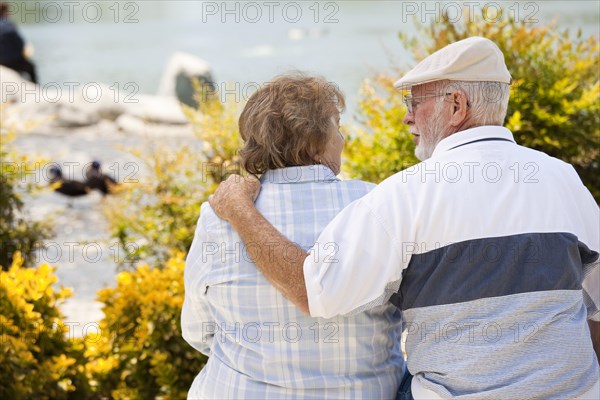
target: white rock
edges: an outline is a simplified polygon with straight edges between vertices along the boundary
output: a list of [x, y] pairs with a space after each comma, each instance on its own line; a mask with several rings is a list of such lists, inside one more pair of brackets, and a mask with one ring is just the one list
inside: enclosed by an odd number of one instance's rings
[[137, 97], [138, 103], [130, 103], [125, 105], [125, 113], [147, 122], [174, 125], [185, 125], [189, 123], [188, 119], [184, 115], [180, 105], [176, 98], [170, 97], [147, 95], [139, 95]]
[[158, 137], [171, 136], [193, 136], [193, 131], [191, 125], [178, 125], [156, 124], [130, 114], [123, 114], [116, 119], [115, 123], [120, 131], [128, 134], [132, 134], [142, 136]]
[[[163, 77], [162, 93], [170, 92], [170, 95], [143, 95], [138, 93], [120, 92], [104, 84], [95, 83], [84, 88], [80, 86], [73, 88], [56, 84], [36, 85], [21, 78], [18, 73], [4, 67], [0, 67], [0, 79], [2, 86], [2, 101], [14, 105], [11, 116], [13, 123], [22, 125], [31, 121], [42, 121], [49, 122], [49, 126], [71, 128], [88, 126], [96, 124], [101, 120], [119, 121], [118, 125], [125, 131], [144, 132], [152, 129], [149, 125], [188, 126], [189, 122], [182, 111], [180, 103], [175, 95], [175, 80], [184, 76], [210, 76], [210, 67], [204, 62], [188, 54], [176, 53]], [[186, 133], [190, 129], [183, 129]], [[172, 79], [166, 79], [170, 75]]]
[[[125, 112], [125, 108], [129, 101], [135, 101], [136, 94], [128, 95], [130, 94], [117, 91], [105, 84], [99, 83], [95, 83], [93, 86], [84, 92], [81, 90], [75, 91], [76, 95], [73, 102], [75, 106], [80, 108], [89, 113], [95, 114], [100, 119], [105, 119], [114, 120], [120, 115]], [[63, 99], [63, 101], [69, 99]]]
[[99, 114], [92, 109], [81, 104], [59, 103], [56, 110], [56, 118], [51, 122], [55, 126], [64, 127], [68, 128], [88, 126], [98, 123], [100, 119]]
[[65, 127], [78, 127], [96, 124], [102, 118], [113, 120], [125, 111], [124, 103], [129, 99], [124, 93], [117, 92], [106, 85], [97, 83], [88, 87], [85, 91], [80, 87], [71, 88], [54, 83], [43, 85], [37, 85], [21, 78], [17, 72], [4, 67], [0, 66], [0, 82], [2, 90], [1, 102], [16, 105], [20, 119], [24, 121], [35, 120], [51, 120], [52, 126]]
[[32, 82], [26, 80], [21, 77], [18, 72], [0, 65], [0, 102], [5, 103], [22, 103], [22, 93], [24, 92], [28, 93], [31, 98], [40, 97], [39, 93], [40, 87]]

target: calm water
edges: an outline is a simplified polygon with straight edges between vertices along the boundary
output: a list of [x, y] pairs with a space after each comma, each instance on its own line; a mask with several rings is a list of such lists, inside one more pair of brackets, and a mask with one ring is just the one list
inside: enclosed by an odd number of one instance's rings
[[[457, 21], [465, 21], [456, 13], [459, 7], [469, 10], [468, 2], [337, 1], [257, 2], [157, 1], [118, 2], [110, 0], [75, 2], [72, 6], [60, 1], [15, 2], [13, 21], [20, 22], [23, 34], [34, 45], [41, 83], [58, 82], [102, 82], [122, 87], [132, 81], [142, 93], [155, 93], [163, 70], [170, 55], [176, 51], [185, 51], [200, 57], [213, 66], [215, 80], [239, 82], [241, 87], [250, 82], [264, 82], [279, 73], [294, 69], [317, 72], [338, 83], [350, 97], [351, 108], [362, 79], [376, 72], [392, 67], [409, 67], [413, 61], [397, 39], [399, 32], [414, 33], [413, 15], [422, 22], [433, 22], [444, 10]], [[599, 1], [541, 2], [482, 2], [473, 5], [475, 13], [485, 4], [500, 5], [504, 15], [509, 14], [532, 24], [541, 24], [558, 17], [559, 27], [583, 30], [584, 35], [599, 34], [600, 9]], [[495, 20], [495, 14], [491, 10], [487, 15], [491, 21]]]
[[[55, 84], [102, 82], [123, 89], [127, 83], [134, 83], [141, 93], [156, 93], [161, 75], [169, 56], [176, 51], [185, 51], [210, 62], [217, 82], [238, 82], [240, 90], [228, 96], [243, 97], [245, 84], [268, 81], [274, 75], [293, 69], [307, 70], [321, 74], [338, 83], [348, 96], [349, 111], [342, 118], [348, 122], [354, 110], [361, 81], [377, 72], [396, 67], [407, 68], [414, 62], [398, 40], [398, 32], [414, 33], [413, 15], [426, 22], [434, 20], [444, 8], [455, 17], [457, 8], [466, 2], [437, 3], [385, 1], [291, 2], [244, 2], [154, 1], [131, 2], [95, 1], [65, 3], [49, 1], [10, 2], [18, 7], [12, 17], [35, 50], [34, 57], [42, 84]], [[58, 266], [57, 273], [62, 284], [73, 288], [75, 297], [62, 306], [68, 321], [77, 324], [75, 331], [79, 334], [101, 317], [100, 304], [94, 301], [98, 289], [115, 284], [114, 240], [110, 240], [107, 225], [102, 214], [102, 198], [94, 195], [78, 201], [73, 208], [67, 208], [67, 200], [47, 190], [27, 200], [28, 211], [33, 218], [52, 220], [57, 233], [41, 260]], [[137, 137], [116, 131], [113, 125], [104, 122], [89, 129], [42, 131], [19, 137], [16, 143], [19, 150], [35, 157], [65, 164], [75, 162], [80, 166], [98, 158], [107, 166], [123, 166], [136, 160], [118, 146], [143, 147], [156, 140], [159, 146], [170, 138]], [[559, 28], [582, 29], [584, 36], [599, 35], [600, 9], [597, 1], [574, 2], [499, 2], [505, 12], [539, 25], [558, 17]], [[80, 167], [74, 174], [81, 179]], [[139, 179], [145, 179], [142, 166]]]

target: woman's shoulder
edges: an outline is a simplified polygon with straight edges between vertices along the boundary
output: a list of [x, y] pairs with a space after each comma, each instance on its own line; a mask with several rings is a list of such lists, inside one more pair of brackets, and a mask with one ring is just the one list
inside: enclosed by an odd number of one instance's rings
[[363, 191], [364, 193], [365, 194], [369, 192], [374, 189], [377, 185], [373, 183], [365, 181], [359, 180], [342, 180], [338, 182], [345, 187], [351, 189], [359, 191]]
[[198, 226], [210, 232], [218, 232], [230, 225], [218, 216], [210, 205], [208, 201], [202, 203], [200, 209], [200, 213], [198, 221]]
[[216, 217], [216, 214], [210, 205], [208, 201], [206, 201], [201, 204], [200, 209], [200, 219], [212, 219]]

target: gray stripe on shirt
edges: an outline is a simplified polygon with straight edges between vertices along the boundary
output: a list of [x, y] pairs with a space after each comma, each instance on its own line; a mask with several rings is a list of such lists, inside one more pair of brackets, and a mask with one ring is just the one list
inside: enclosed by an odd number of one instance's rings
[[497, 237], [472, 240], [451, 244], [425, 253], [413, 255], [408, 267], [404, 272], [400, 289], [389, 300], [403, 310], [414, 308], [465, 302], [485, 298], [548, 290], [580, 290], [583, 271], [582, 257], [589, 261], [595, 255], [571, 233], [528, 233], [501, 237]]

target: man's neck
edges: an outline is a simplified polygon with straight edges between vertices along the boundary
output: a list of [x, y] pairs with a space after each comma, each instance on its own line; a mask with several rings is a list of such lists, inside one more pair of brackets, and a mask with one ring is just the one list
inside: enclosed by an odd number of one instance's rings
[[468, 121], [465, 121], [460, 125], [453, 129], [453, 132], [446, 136], [447, 137], [459, 132], [478, 127], [484, 126], [487, 124], [478, 123], [471, 121], [466, 120]]

